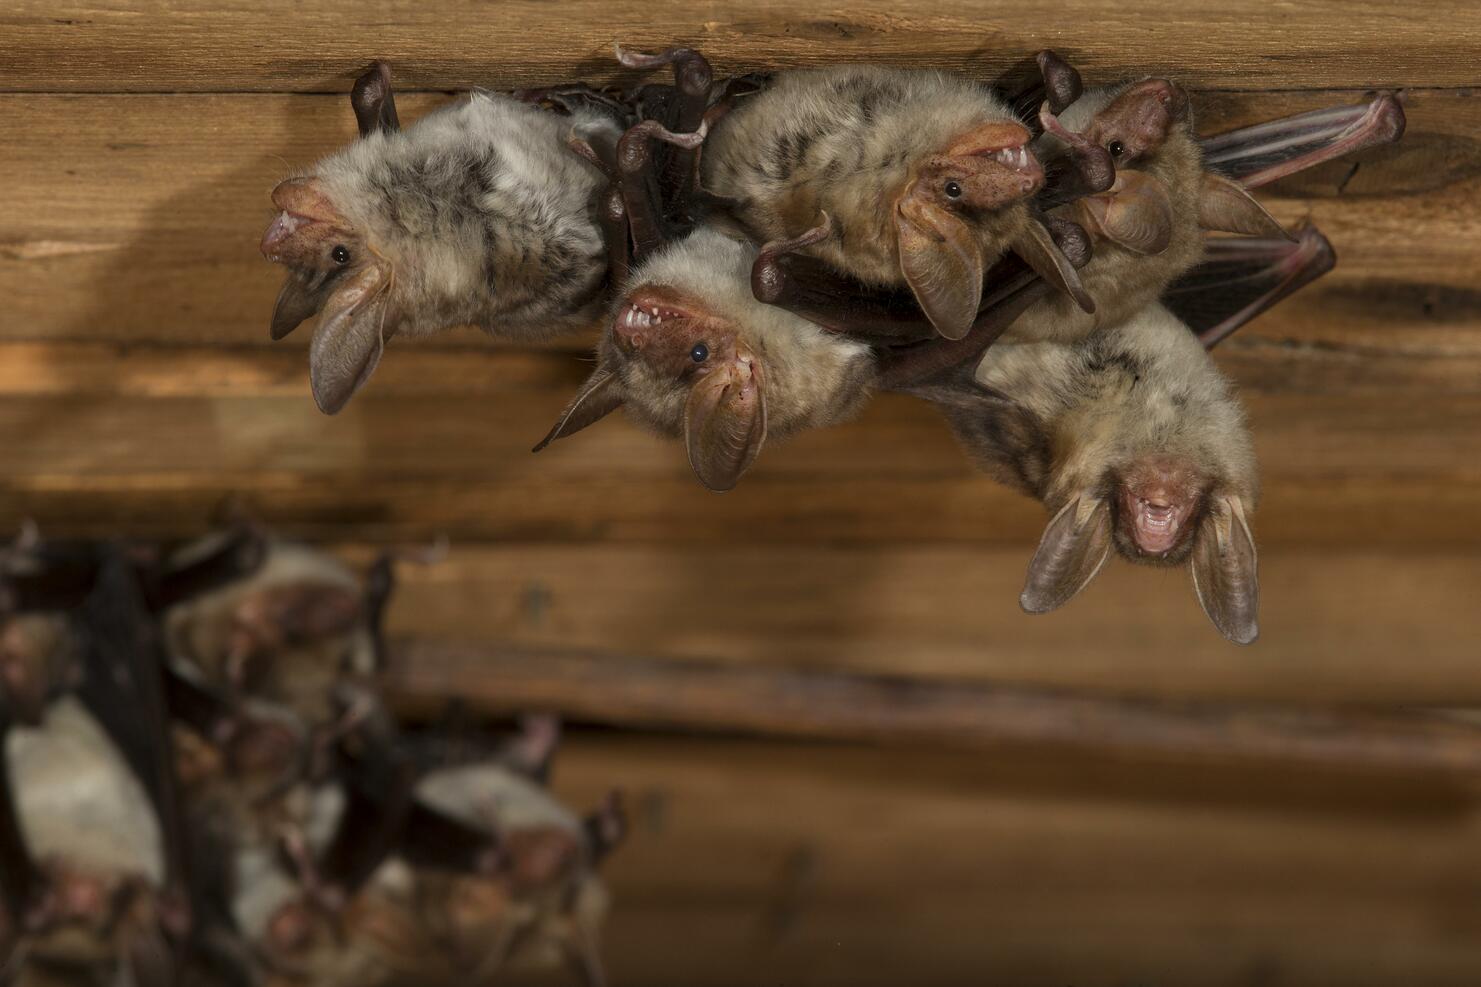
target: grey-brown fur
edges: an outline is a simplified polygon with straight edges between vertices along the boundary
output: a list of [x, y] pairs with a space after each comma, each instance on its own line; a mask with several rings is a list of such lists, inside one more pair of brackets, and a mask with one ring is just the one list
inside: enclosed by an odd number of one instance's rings
[[[1003, 337], [1003, 341], [1075, 341], [1102, 327], [1118, 325], [1157, 300], [1172, 281], [1199, 263], [1203, 255], [1203, 232], [1199, 224], [1198, 206], [1203, 172], [1202, 156], [1194, 134], [1191, 108], [1186, 118], [1173, 126], [1157, 153], [1131, 166], [1157, 179], [1165, 187], [1172, 210], [1171, 238], [1166, 250], [1154, 255], [1142, 255], [1106, 240], [1097, 240], [1089, 263], [1079, 271], [1081, 283], [1095, 301], [1095, 313], [1086, 313], [1069, 297], [1052, 292], [1014, 321]], [[1097, 112], [1110, 103], [1125, 87], [1104, 87], [1087, 92], [1058, 118], [1070, 131], [1083, 132]], [[1043, 160], [1054, 156], [1064, 148], [1062, 140], [1048, 132], [1035, 141], [1034, 152]], [[1074, 221], [1076, 206], [1072, 204], [1056, 209], [1056, 214]]]
[[1251, 513], [1258, 493], [1257, 471], [1249, 428], [1232, 387], [1191, 332], [1161, 305], [1153, 305], [1126, 321], [1074, 343], [1000, 343], [988, 351], [975, 373], [975, 381], [1007, 399], [945, 409], [951, 424], [973, 457], [998, 479], [1043, 501], [1052, 513], [1079, 494], [1099, 492], [1109, 474], [1146, 455], [1181, 455], [1198, 463], [1218, 488], [1242, 498]]
[[335, 206], [363, 233], [370, 248], [390, 262], [394, 271], [394, 293], [385, 331], [419, 335], [469, 323], [501, 337], [528, 340], [544, 338], [587, 322], [601, 305], [600, 288], [607, 268], [604, 245], [591, 202], [606, 181], [596, 168], [570, 151], [565, 142], [574, 127], [616, 132], [616, 124], [580, 108], [573, 118], [558, 116], [502, 95], [475, 93], [467, 99], [426, 116], [404, 131], [376, 131], [327, 157], [305, 173], [321, 178]]
[[[824, 211], [832, 219], [833, 235], [807, 251], [867, 284], [882, 286], [903, 284], [894, 220], [894, 205], [917, 158], [940, 151], [955, 138], [985, 123], [1014, 120], [1012, 112], [983, 85], [934, 70], [897, 69], [854, 65], [780, 73], [764, 92], [739, 102], [709, 136], [702, 159], [703, 181], [709, 191], [735, 201], [734, 211], [759, 239], [789, 238], [817, 225]], [[988, 254], [989, 263], [1029, 220], [1026, 206], [1005, 211], [992, 235], [997, 245]]]
[[[764, 361], [766, 374], [767, 438], [778, 439], [806, 428], [822, 427], [846, 420], [859, 412], [872, 393], [878, 369], [869, 346], [821, 329], [813, 323], [780, 308], [758, 302], [750, 291], [749, 272], [757, 252], [753, 245], [716, 226], [707, 226], [655, 253], [632, 272], [625, 290], [658, 285], [669, 286], [703, 302], [708, 311], [734, 325], [740, 338]], [[617, 369], [626, 412], [642, 426], [670, 438], [682, 435], [687, 386], [681, 379], [655, 374], [643, 361], [624, 359], [607, 335], [602, 342], [602, 363]]]

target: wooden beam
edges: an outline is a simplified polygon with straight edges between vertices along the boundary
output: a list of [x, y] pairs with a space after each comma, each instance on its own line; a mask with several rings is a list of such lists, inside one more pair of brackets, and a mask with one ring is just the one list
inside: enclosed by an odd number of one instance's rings
[[1256, 705], [1165, 703], [977, 684], [765, 667], [734, 666], [556, 650], [401, 639], [393, 648], [393, 662], [382, 683], [390, 703], [403, 712], [435, 712], [453, 703], [481, 712], [507, 715], [530, 709], [554, 712], [579, 721], [634, 728], [753, 734], [786, 739], [865, 741], [978, 748], [1023, 747], [1067, 751], [1086, 756], [1177, 762], [1272, 762], [1293, 768], [1416, 774], [1481, 775], [1481, 727], [1428, 715], [1379, 714]]
[[957, 0], [917, 9], [879, 0], [801, 5], [773, 0], [732, 7], [680, 2], [643, 3], [578, 0], [555, 9], [532, 0], [510, 0], [494, 5], [458, 0], [431, 7], [408, 0], [387, 1], [370, 8], [340, 0], [305, 5], [287, 0], [205, 8], [172, 0], [127, 3], [116, 0], [13, 0], [0, 21], [8, 43], [0, 69], [0, 88], [12, 90], [120, 92], [205, 90], [342, 91], [371, 58], [389, 58], [404, 88], [507, 88], [584, 78], [602, 82], [613, 77], [612, 43], [659, 49], [679, 42], [703, 48], [722, 74], [839, 61], [926, 65], [965, 71], [989, 79], [1042, 47], [1053, 46], [1096, 75], [1177, 74], [1197, 85], [1241, 89], [1278, 87], [1463, 86], [1475, 84], [1478, 17], [1465, 0], [1445, 0], [1427, 8], [1423, 18], [1378, 0], [1318, 0], [1274, 11], [1260, 0], [1235, 0], [1212, 7], [1156, 0], [1110, 15], [1096, 0], [1031, 0], [1008, 6], [983, 0]]
[[1476, 864], [1477, 821], [1472, 805], [1376, 776], [1285, 775], [1268, 767], [1211, 771], [1008, 753], [637, 736], [608, 732], [571, 738], [556, 763], [555, 787], [574, 806], [592, 805], [610, 785], [624, 786], [633, 812], [633, 835], [603, 868], [615, 899], [604, 942], [614, 983], [730, 987], [740, 984], [956, 985], [1175, 984], [1191, 987], [1299, 983], [1467, 985], [1481, 978], [1473, 931], [1481, 917], [1481, 871]]

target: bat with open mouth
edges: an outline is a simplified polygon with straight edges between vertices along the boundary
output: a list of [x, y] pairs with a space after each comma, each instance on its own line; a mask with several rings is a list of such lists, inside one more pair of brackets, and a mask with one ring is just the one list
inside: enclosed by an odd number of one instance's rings
[[796, 249], [822, 264], [823, 272], [795, 271], [791, 275], [817, 281], [845, 307], [861, 285], [868, 291], [908, 290], [936, 333], [951, 340], [964, 336], [977, 316], [988, 270], [1009, 251], [1022, 258], [1043, 278], [1087, 309], [1094, 308], [1073, 267], [1058, 250], [1036, 211], [1035, 199], [1044, 184], [1044, 169], [1029, 145], [1033, 135], [987, 87], [939, 72], [855, 66], [779, 72], [761, 92], [740, 102], [717, 123], [702, 157], [703, 188], [722, 199], [758, 241], [799, 243]]
[[[709, 92], [677, 86], [668, 107], [672, 120], [697, 121], [696, 130], [674, 133], [657, 120], [643, 121], [626, 131], [605, 166], [612, 175], [614, 204], [623, 221], [614, 226], [611, 241], [615, 267], [627, 272], [597, 351], [597, 366], [537, 449], [572, 434], [620, 408], [658, 435], [683, 438], [691, 467], [706, 488], [728, 491], [752, 465], [766, 440], [842, 420], [856, 412], [870, 395], [875, 363], [872, 349], [865, 343], [827, 330], [782, 308], [761, 303], [751, 291], [751, 270], [766, 248], [759, 249], [696, 188], [696, 156], [702, 157], [702, 144], [711, 125], [742, 102], [732, 93], [712, 102]], [[680, 80], [704, 57], [682, 48], [654, 56], [623, 56], [642, 65], [673, 64]], [[660, 147], [701, 153], [680, 158], [682, 167], [676, 177], [661, 173]], [[588, 145], [583, 152], [598, 160], [600, 149]]]
[[1155, 304], [1129, 319], [1073, 342], [999, 343], [973, 372], [964, 368], [917, 392], [940, 405], [967, 452], [995, 478], [1042, 501], [1052, 516], [1031, 562], [1021, 604], [1030, 613], [1048, 612], [1066, 603], [1092, 579], [1114, 551], [1129, 561], [1164, 566], [1188, 564], [1200, 604], [1218, 629], [1233, 642], [1250, 643], [1257, 635], [1258, 590], [1255, 546], [1249, 525], [1258, 493], [1257, 471], [1248, 426], [1231, 388], [1187, 326]]
[[1400, 138], [1405, 118], [1398, 100], [1387, 93], [1359, 106], [1332, 108], [1275, 120], [1201, 140], [1195, 136], [1189, 98], [1179, 86], [1164, 79], [1148, 79], [1125, 87], [1099, 89], [1086, 94], [1057, 114], [1046, 105], [1041, 112], [1045, 133], [1034, 146], [1048, 160], [1058, 153], [1104, 148], [1115, 162], [1116, 178], [1110, 189], [1088, 194], [1058, 208], [1055, 214], [1079, 223], [1095, 241], [1094, 257], [1081, 273], [1082, 283], [1097, 304], [1089, 314], [1055, 296], [1046, 297], [1016, 320], [1004, 338], [1018, 340], [1074, 340], [1102, 326], [1115, 325], [1152, 302], [1203, 258], [1207, 230], [1270, 238], [1288, 236], [1248, 190], [1342, 155]]
[[481, 92], [400, 129], [387, 67], [379, 62], [353, 87], [352, 100], [361, 135], [355, 143], [321, 160], [309, 172], [282, 182], [272, 193], [277, 212], [260, 245], [265, 258], [289, 268], [272, 317], [271, 337], [280, 339], [309, 317], [319, 316], [310, 349], [310, 385], [319, 408], [330, 415], [340, 410], [375, 371], [387, 341], [394, 335], [424, 335], [460, 325], [474, 325], [502, 338], [531, 342], [583, 326], [605, 303], [607, 258], [595, 200], [606, 185], [600, 172], [568, 150], [567, 137], [573, 128], [613, 141], [620, 125], [600, 109], [583, 103], [562, 117], [510, 96]]

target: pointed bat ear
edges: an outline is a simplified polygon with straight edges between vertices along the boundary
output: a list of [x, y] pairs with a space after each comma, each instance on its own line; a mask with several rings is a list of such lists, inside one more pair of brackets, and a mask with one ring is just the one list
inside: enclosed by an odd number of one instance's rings
[[1085, 290], [1074, 267], [1055, 244], [1047, 228], [1038, 219], [1030, 219], [1025, 233], [1011, 243], [1011, 249], [1021, 258], [1046, 282], [1060, 291], [1071, 296], [1085, 313], [1093, 313], [1095, 309], [1094, 301]]
[[275, 341], [284, 338], [303, 322], [319, 312], [329, 295], [330, 286], [328, 282], [312, 287], [290, 273], [279, 293], [273, 313], [270, 329], [270, 338]]
[[1199, 225], [1202, 229], [1249, 235], [1274, 236], [1295, 240], [1239, 183], [1211, 172], [1204, 173], [1198, 212]]
[[1258, 587], [1256, 547], [1247, 522], [1242, 501], [1236, 497], [1224, 496], [1217, 501], [1214, 509], [1202, 523], [1202, 529], [1198, 534], [1190, 565], [1196, 594], [1206, 614], [1225, 637], [1238, 644], [1249, 644], [1258, 637]]
[[356, 117], [360, 136], [364, 137], [378, 131], [395, 132], [400, 130], [392, 89], [389, 66], [385, 63], [376, 61], [370, 69], [356, 80], [351, 93], [351, 105]]
[[901, 269], [920, 307], [940, 335], [953, 340], [964, 337], [976, 318], [982, 295], [984, 264], [981, 249], [967, 224], [948, 212], [930, 204], [918, 202], [907, 196], [897, 208], [895, 217]]
[[385, 264], [378, 261], [368, 264], [336, 287], [330, 295], [310, 346], [310, 383], [315, 402], [323, 413], [332, 415], [338, 412], [369, 378], [378, 365], [384, 346], [390, 272]]
[[1107, 240], [1137, 254], [1152, 255], [1163, 252], [1170, 242], [1173, 222], [1171, 204], [1163, 185], [1159, 180], [1143, 172], [1123, 171], [1117, 175], [1115, 182], [1107, 194], [1088, 196], [1080, 201], [1080, 210], [1088, 225]]
[[555, 424], [545, 436], [531, 449], [537, 454], [555, 440], [566, 437], [593, 424], [619, 408], [624, 401], [617, 376], [611, 368], [599, 366], [588, 378], [578, 393], [563, 411]]
[[1110, 506], [1104, 499], [1082, 495], [1068, 502], [1049, 522], [1029, 566], [1027, 580], [1020, 598], [1021, 607], [1028, 613], [1047, 613], [1065, 604], [1087, 585], [1107, 560], [1112, 546]]
[[753, 369], [748, 383], [737, 378], [746, 371], [737, 368], [713, 371], [694, 385], [685, 406], [684, 435], [690, 465], [703, 485], [712, 491], [723, 492], [732, 489], [758, 456], [766, 438], [767, 416], [763, 380]]

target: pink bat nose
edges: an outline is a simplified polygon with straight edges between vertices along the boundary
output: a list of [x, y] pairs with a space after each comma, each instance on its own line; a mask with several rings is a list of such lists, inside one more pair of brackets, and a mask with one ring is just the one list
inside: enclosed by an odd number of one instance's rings
[[312, 223], [311, 219], [285, 210], [280, 212], [270, 225], [261, 242], [260, 249], [265, 258], [274, 263], [280, 260], [280, 246], [305, 226]]

